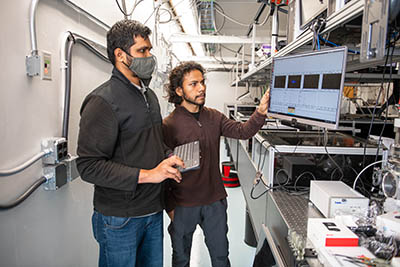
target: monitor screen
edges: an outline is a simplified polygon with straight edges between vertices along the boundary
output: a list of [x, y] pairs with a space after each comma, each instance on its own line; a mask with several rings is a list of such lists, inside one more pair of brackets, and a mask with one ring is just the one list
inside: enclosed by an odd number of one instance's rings
[[329, 49], [290, 56], [280, 57], [274, 58], [271, 73], [271, 82], [270, 103], [268, 115], [280, 119], [292, 121], [293, 119], [300, 123], [331, 129], [337, 129], [339, 121], [341, 98], [343, 88], [346, 64], [347, 52], [347, 47], [337, 47], [339, 48]]

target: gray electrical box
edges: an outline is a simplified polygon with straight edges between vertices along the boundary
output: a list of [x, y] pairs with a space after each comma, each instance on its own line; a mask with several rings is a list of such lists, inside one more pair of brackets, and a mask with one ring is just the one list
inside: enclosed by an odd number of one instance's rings
[[44, 175], [48, 180], [44, 185], [44, 189], [47, 190], [56, 190], [58, 189], [67, 183], [67, 164], [63, 163], [60, 163], [56, 165], [46, 165], [44, 168]]
[[55, 164], [67, 158], [68, 154], [68, 146], [67, 141], [65, 138], [61, 137], [55, 137], [47, 139], [46, 139], [42, 141], [41, 145], [42, 151], [46, 152], [50, 152], [42, 159], [44, 164]]
[[26, 72], [29, 77], [38, 76], [40, 73], [40, 67], [41, 65], [40, 61], [40, 56], [38, 55], [28, 55], [30, 56], [26, 56]]
[[70, 182], [79, 177], [79, 173], [77, 169], [76, 160], [79, 157], [77, 156], [72, 156], [63, 161], [67, 166], [67, 178], [69, 182]]

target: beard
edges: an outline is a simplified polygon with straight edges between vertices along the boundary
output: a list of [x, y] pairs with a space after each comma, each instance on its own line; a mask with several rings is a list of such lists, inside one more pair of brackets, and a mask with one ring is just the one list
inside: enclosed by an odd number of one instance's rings
[[[200, 107], [202, 107], [205, 103], [205, 92], [204, 95], [197, 96], [193, 98], [188, 97], [183, 90], [183, 94], [182, 98], [187, 102], [191, 104], [196, 105]], [[204, 96], [204, 99], [202, 100], [197, 100], [197, 98], [201, 97]]]

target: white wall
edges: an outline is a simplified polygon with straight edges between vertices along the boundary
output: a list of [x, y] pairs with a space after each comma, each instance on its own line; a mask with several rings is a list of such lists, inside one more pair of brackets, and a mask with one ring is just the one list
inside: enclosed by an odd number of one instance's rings
[[[43, 81], [38, 77], [27, 77], [25, 71], [25, 56], [30, 53], [29, 12], [31, 0], [3, 0], [0, 15], [0, 27], [2, 35], [0, 42], [0, 51], [2, 61], [0, 75], [1, 84], [0, 95], [0, 170], [11, 168], [25, 161], [40, 151], [40, 143], [42, 139], [55, 136], [61, 136], [62, 122], [63, 91], [61, 90], [60, 59], [61, 38], [66, 31], [77, 32], [99, 43], [105, 44], [106, 30], [69, 7], [61, 0], [41, 0], [38, 5], [36, 29], [38, 49], [52, 53], [53, 76], [51, 81]], [[91, 223], [93, 186], [84, 182], [79, 178], [56, 191], [44, 191], [42, 186], [25, 201], [14, 209], [0, 212], [0, 267], [36, 267], [97, 266], [98, 248], [91, 231]], [[79, 45], [75, 45], [73, 49], [72, 64], [72, 83], [70, 125], [69, 130], [69, 149], [71, 154], [76, 154], [76, 147], [80, 106], [85, 96], [110, 76], [111, 66], [105, 63]], [[42, 175], [42, 163], [40, 161], [19, 174], [7, 177], [0, 177], [0, 203], [4, 204], [13, 200]], [[207, 98], [207, 106], [223, 111], [223, 102], [233, 102], [235, 89], [228, 86], [229, 73], [210, 72], [208, 76], [209, 83]], [[163, 100], [164, 92], [159, 88], [154, 88], [165, 111], [166, 104]], [[109, 7], [110, 17], [123, 19], [115, 5], [112, 11]], [[145, 11], [151, 13], [151, 8]], [[81, 0], [86, 4], [90, 2]]]
[[221, 112], [224, 112], [224, 103], [231, 103], [235, 102], [235, 87], [230, 87], [229, 78], [230, 80], [230, 74], [226, 72], [207, 72], [206, 75], [206, 83], [207, 87], [206, 96], [206, 101], [205, 106], [217, 109]]
[[[52, 53], [53, 81], [42, 81], [39, 77], [30, 78], [25, 75], [25, 56], [30, 53], [29, 25], [28, 15], [31, 0], [4, 0], [0, 12], [0, 26], [2, 35], [0, 47], [2, 61], [0, 75], [1, 84], [0, 97], [0, 169], [7, 169], [15, 166], [40, 152], [40, 143], [43, 138], [61, 135], [62, 111], [62, 96], [60, 76], [60, 38], [66, 30], [78, 32], [105, 44], [105, 30], [75, 12], [61, 1], [43, 0], [39, 2], [37, 16], [37, 32], [38, 48]], [[0, 266], [10, 267], [17, 266], [37, 267], [56, 266], [97, 266], [97, 245], [92, 236], [90, 219], [92, 211], [92, 186], [77, 179], [58, 190], [50, 192], [44, 191], [41, 186], [25, 202], [13, 209], [0, 212]], [[79, 117], [78, 110], [84, 96], [102, 82], [108, 79], [111, 67], [77, 44], [73, 49], [73, 74], [70, 131], [70, 143], [71, 153], [75, 154], [76, 138]], [[0, 203], [4, 204], [11, 201], [43, 174], [40, 161], [21, 173], [8, 177], [0, 177]]]
[[231, 87], [230, 77], [230, 73], [226, 72], [221, 72], [211, 71], [206, 74], [206, 82], [207, 86], [206, 97], [206, 106], [214, 108], [220, 111], [220, 112], [224, 112], [224, 103], [253, 103], [254, 98], [256, 97], [260, 98], [259, 88], [250, 88], [251, 94], [240, 101], [236, 101], [236, 97], [241, 95], [246, 92], [246, 87], [238, 87], [237, 93], [235, 87]]

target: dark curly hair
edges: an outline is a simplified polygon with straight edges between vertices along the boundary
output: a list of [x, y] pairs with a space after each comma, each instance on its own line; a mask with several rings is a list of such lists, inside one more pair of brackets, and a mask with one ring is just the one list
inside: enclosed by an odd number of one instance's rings
[[126, 52], [129, 52], [130, 47], [135, 44], [134, 37], [139, 35], [145, 39], [151, 34], [151, 30], [146, 26], [139, 22], [134, 20], [129, 20], [125, 19], [127, 20], [122, 20], [115, 23], [112, 27], [107, 33], [107, 51], [108, 57], [113, 65], [115, 65], [115, 58], [114, 51], [116, 48], [120, 48]]
[[165, 90], [167, 93], [168, 102], [173, 103], [176, 105], [174, 106], [181, 104], [182, 102], [182, 97], [178, 95], [177, 95], [175, 90], [179, 87], [182, 87], [184, 79], [184, 76], [194, 70], [200, 71], [204, 76], [205, 72], [205, 71], [203, 67], [199, 64], [193, 61], [187, 61], [189, 62], [185, 62], [181, 63], [172, 70], [169, 76], [169, 80], [168, 84], [165, 85]]

